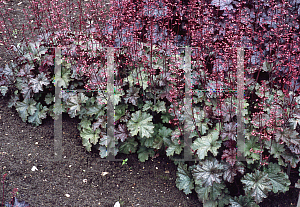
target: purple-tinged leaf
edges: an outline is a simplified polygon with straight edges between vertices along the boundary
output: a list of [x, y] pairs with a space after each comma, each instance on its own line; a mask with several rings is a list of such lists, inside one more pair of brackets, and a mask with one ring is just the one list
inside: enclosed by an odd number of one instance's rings
[[125, 124], [120, 124], [119, 123], [118, 128], [119, 129], [115, 130], [115, 138], [121, 140], [123, 142], [128, 138], [128, 134], [129, 134], [127, 130], [127, 128]]

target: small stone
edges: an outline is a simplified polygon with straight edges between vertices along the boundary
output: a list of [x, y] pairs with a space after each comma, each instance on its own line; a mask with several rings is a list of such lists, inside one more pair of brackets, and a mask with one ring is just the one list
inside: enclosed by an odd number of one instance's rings
[[36, 166], [33, 166], [31, 170], [31, 171], [35, 171], [38, 170]]
[[106, 172], [102, 172], [101, 175], [104, 176], [110, 173]]
[[114, 205], [114, 207], [120, 207], [120, 204], [118, 200]]

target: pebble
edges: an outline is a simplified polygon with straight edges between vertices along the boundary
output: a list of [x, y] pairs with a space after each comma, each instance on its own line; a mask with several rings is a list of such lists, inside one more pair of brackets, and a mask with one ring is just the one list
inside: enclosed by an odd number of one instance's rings
[[33, 166], [31, 170], [31, 171], [35, 171], [38, 170], [36, 166]]
[[104, 176], [110, 173], [106, 172], [102, 172], [101, 175]]

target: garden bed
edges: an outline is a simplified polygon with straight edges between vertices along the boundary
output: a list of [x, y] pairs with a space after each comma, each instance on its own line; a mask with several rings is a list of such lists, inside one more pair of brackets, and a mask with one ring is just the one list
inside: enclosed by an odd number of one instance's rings
[[[82, 140], [77, 129], [78, 118], [71, 119], [67, 114], [63, 114], [63, 160], [59, 162], [50, 162], [45, 160], [53, 159], [54, 153], [53, 120], [49, 117], [43, 121], [43, 125], [36, 127], [22, 121], [15, 109], [7, 107], [8, 98], [0, 97], [0, 108], [1, 160], [1, 174], [7, 173], [5, 184], [5, 201], [10, 201], [13, 188], [19, 188], [18, 200], [27, 202], [32, 206], [113, 206], [117, 200], [124, 206], [202, 206], [195, 192], [187, 196], [181, 191], [176, 188], [176, 166], [165, 154], [144, 163], [138, 161], [137, 154], [128, 155], [118, 154], [116, 158], [123, 160], [128, 157], [127, 164], [122, 166], [122, 162], [112, 162], [102, 161], [97, 151], [88, 153], [82, 145]], [[293, 187], [299, 176], [299, 172], [293, 168], [290, 175], [291, 183], [290, 190], [284, 194], [271, 195], [258, 206], [265, 206], [296, 206], [299, 191]], [[14, 22], [21, 27], [22, 23], [27, 23], [21, 10], [29, 6], [28, 2], [9, 1], [8, 4], [15, 16]], [[9, 57], [3, 47], [0, 47], [0, 67], [9, 61]], [[16, 42], [21, 41], [18, 36]], [[35, 166], [38, 170], [32, 171]]]
[[[1, 152], [2, 156], [1, 163], [1, 173], [8, 173], [5, 183], [5, 201], [10, 201], [13, 188], [19, 188], [18, 200], [27, 201], [32, 207], [43, 206], [103, 206], [112, 207], [115, 202], [119, 200], [125, 206], [203, 206], [198, 200], [195, 192], [187, 196], [176, 188], [176, 165], [164, 155], [144, 163], [138, 161], [137, 154], [128, 155], [118, 154], [117, 159], [128, 159], [127, 164], [122, 165], [122, 162], [112, 162], [102, 161], [97, 152], [88, 153], [82, 145], [78, 130], [76, 128], [79, 119], [72, 119], [67, 115], [63, 113], [63, 160], [59, 162], [49, 162], [45, 160], [54, 158], [53, 131], [54, 121], [49, 117], [43, 121], [43, 125], [36, 127], [23, 122], [15, 110], [7, 107], [8, 98], [0, 97], [0, 116]], [[258, 206], [265, 207], [271, 207], [296, 206], [299, 190], [291, 187], [288, 192], [270, 196]], [[299, 177], [297, 171], [291, 170], [292, 187]], [[32, 171], [34, 165], [38, 170]], [[109, 172], [106, 176], [104, 172]]]

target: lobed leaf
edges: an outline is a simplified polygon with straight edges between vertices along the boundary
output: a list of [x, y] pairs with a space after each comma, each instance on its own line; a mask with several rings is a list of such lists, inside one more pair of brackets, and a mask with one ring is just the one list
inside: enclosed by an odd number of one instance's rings
[[139, 110], [135, 113], [133, 113], [131, 118], [128, 122], [128, 124], [127, 126], [130, 131], [131, 135], [134, 136], [138, 134], [138, 132], [141, 137], [145, 137], [149, 138], [153, 132], [154, 126], [152, 122], [152, 116]]
[[184, 190], [182, 191], [186, 194], [190, 194], [194, 188], [194, 185], [191, 173], [187, 170], [187, 164], [179, 163], [177, 169], [176, 176], [177, 174], [176, 183], [176, 187], [180, 190]]
[[215, 183], [221, 183], [222, 179], [221, 178], [223, 174], [222, 169], [223, 169], [223, 165], [219, 163], [217, 159], [214, 158], [213, 160], [208, 159], [203, 162], [201, 162], [194, 168], [192, 172], [195, 182], [195, 184], [198, 184], [202, 186], [211, 186]]
[[193, 143], [191, 147], [193, 150], [197, 150], [197, 152], [199, 159], [204, 159], [208, 152], [209, 151], [215, 156], [217, 156], [218, 152], [217, 150], [221, 147], [221, 142], [222, 141], [218, 140], [219, 136], [219, 132], [217, 127], [216, 127], [206, 136], [202, 136], [201, 138], [197, 138]]
[[265, 172], [269, 173], [268, 174], [268, 178], [270, 179], [272, 185], [272, 189], [274, 193], [282, 192], [284, 193], [289, 190], [289, 187], [291, 183], [289, 179], [288, 175], [283, 172], [278, 164], [270, 162], [268, 165], [268, 168], [265, 168]]
[[256, 202], [257, 203], [258, 203], [262, 202], [263, 198], [265, 198], [267, 197], [267, 193], [272, 190], [272, 184], [269, 178], [268, 179], [268, 175], [266, 172], [262, 172], [258, 170], [255, 170], [255, 172], [246, 174], [242, 180], [241, 178], [241, 181], [244, 185], [245, 183], [244, 189], [246, 194], [250, 194], [254, 199]]
[[155, 153], [153, 150], [153, 149], [142, 146], [141, 146], [137, 152], [138, 154], [138, 158], [140, 162], [144, 162], [149, 159], [149, 156], [152, 156], [153, 157]]

